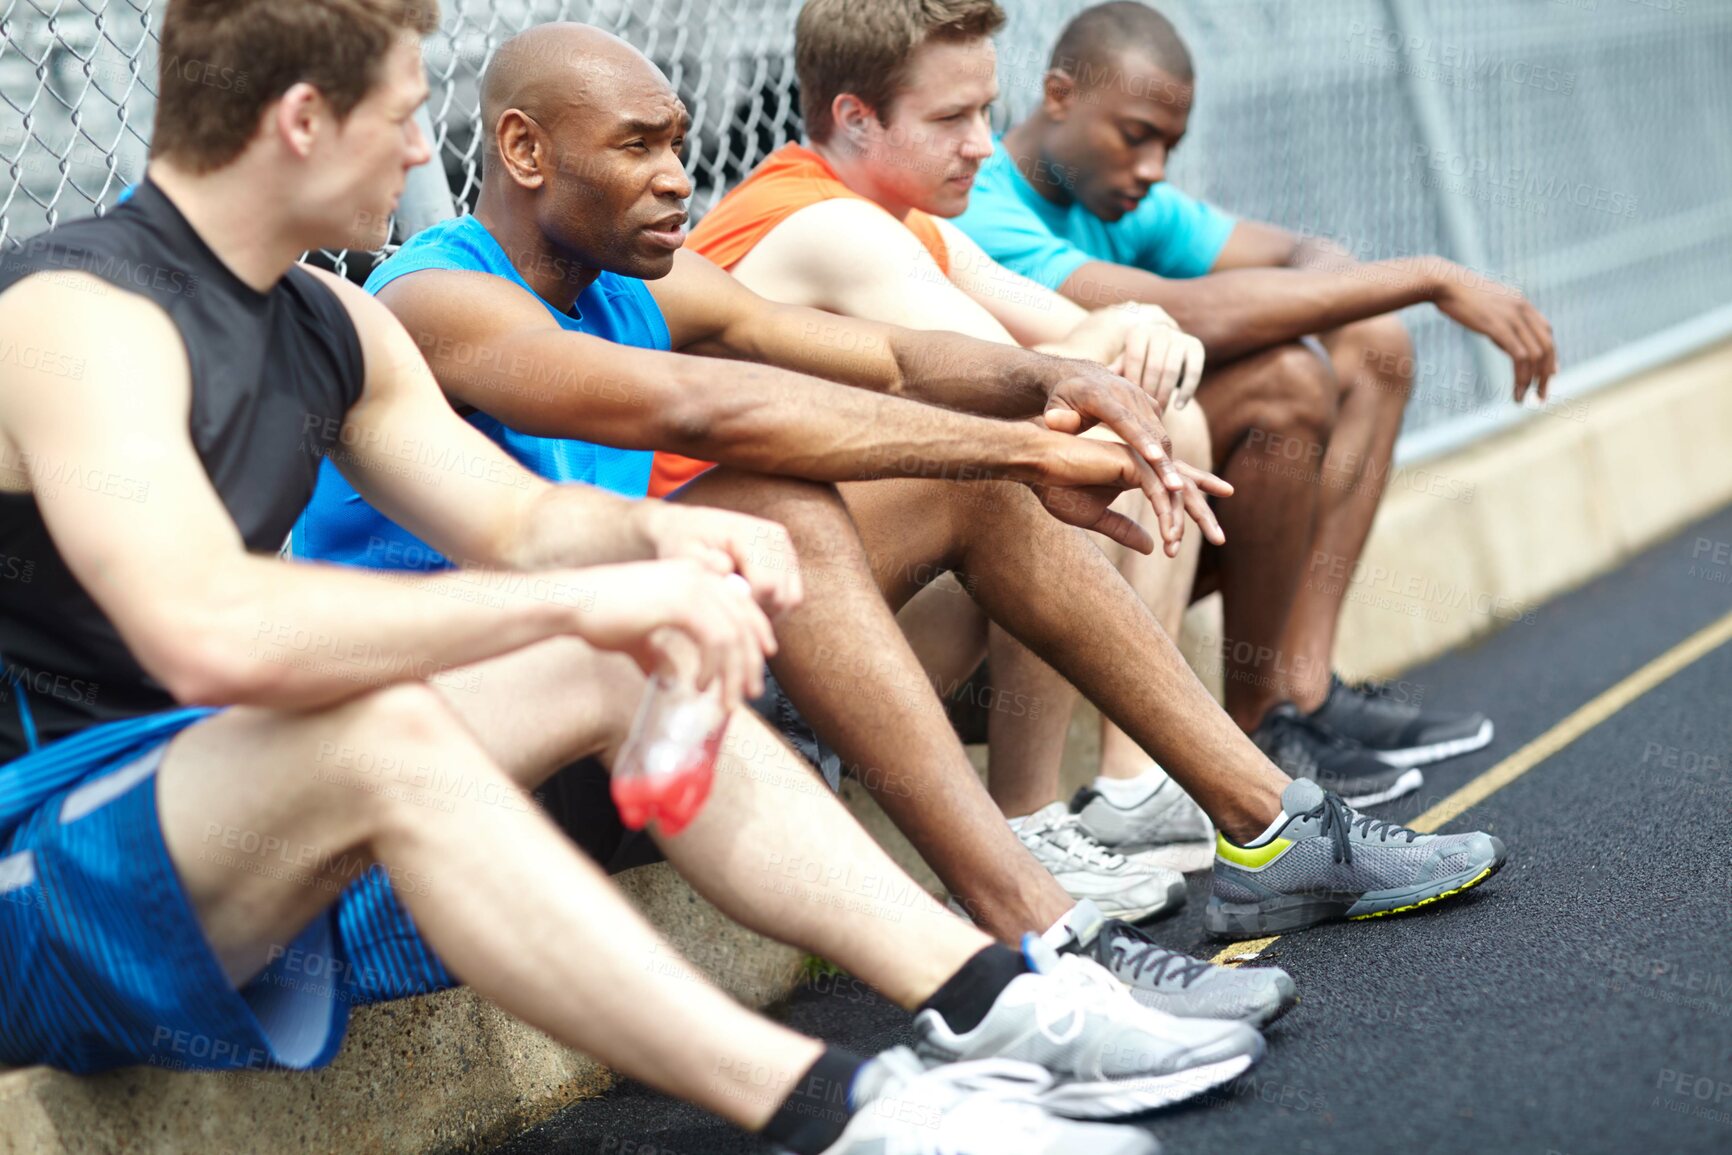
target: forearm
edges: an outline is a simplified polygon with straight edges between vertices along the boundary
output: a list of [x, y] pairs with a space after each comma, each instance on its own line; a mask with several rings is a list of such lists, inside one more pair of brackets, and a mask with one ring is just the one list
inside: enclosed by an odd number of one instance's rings
[[949, 330], [910, 328], [801, 309], [788, 310], [778, 325], [760, 325], [756, 332], [766, 335], [758, 342], [739, 337], [733, 347], [716, 346], [715, 352], [871, 391], [985, 416], [1016, 418], [1040, 413], [1058, 366], [1049, 358], [1033, 356], [1006, 338], [998, 343]]
[[433, 680], [463, 685], [459, 668], [557, 635], [575, 632], [595, 595], [584, 588], [582, 574], [565, 570], [531, 574], [463, 569], [433, 574], [373, 571], [326, 565], [292, 564], [247, 555], [213, 575], [190, 632], [200, 644], [175, 648], [204, 670], [180, 680], [182, 699], [220, 705], [254, 705], [297, 710], [321, 707], [387, 684]]
[[1025, 423], [988, 419], [935, 405], [752, 364], [725, 363], [727, 379], [692, 383], [685, 393], [703, 399], [702, 409], [667, 427], [662, 448], [748, 470], [831, 482], [903, 476], [911, 470], [946, 470], [948, 475], [993, 476], [1015, 480], [1036, 479], [1037, 432]]
[[1164, 307], [1184, 330], [1201, 339], [1210, 358], [1227, 361], [1278, 344], [1432, 299], [1436, 291], [1436, 278], [1417, 260], [1405, 259], [1358, 265], [1335, 271], [1287, 268], [1250, 268], [1229, 270], [1190, 280], [1171, 280], [1119, 266], [1097, 273], [1095, 265], [1086, 266], [1066, 282], [1062, 291], [1073, 300], [1102, 305], [1135, 299]]
[[1015, 346], [939, 331], [899, 330], [894, 351], [900, 371], [903, 395], [933, 404], [991, 417], [1017, 419], [1042, 413], [1053, 385], [1067, 374], [1065, 359]]

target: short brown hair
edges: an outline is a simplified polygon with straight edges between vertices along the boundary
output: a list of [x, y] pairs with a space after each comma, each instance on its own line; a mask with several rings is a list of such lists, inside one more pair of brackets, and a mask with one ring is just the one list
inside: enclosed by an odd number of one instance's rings
[[795, 64], [806, 136], [815, 143], [825, 142], [834, 130], [831, 108], [836, 96], [850, 92], [874, 109], [881, 123], [906, 79], [909, 57], [928, 39], [964, 40], [991, 36], [1005, 24], [1006, 17], [996, 0], [807, 0], [796, 22]]
[[160, 43], [159, 87], [152, 151], [201, 173], [219, 168], [238, 157], [254, 134], [263, 111], [295, 84], [304, 81], [320, 90], [339, 118], [347, 117], [373, 87], [381, 61], [402, 32], [430, 35], [439, 25], [438, 0], [172, 0], [163, 21]]

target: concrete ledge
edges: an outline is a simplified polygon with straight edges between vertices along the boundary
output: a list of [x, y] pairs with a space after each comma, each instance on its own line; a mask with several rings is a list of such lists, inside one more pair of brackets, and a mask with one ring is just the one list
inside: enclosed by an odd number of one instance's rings
[[[484, 1150], [577, 1099], [599, 1094], [613, 1081], [606, 1069], [492, 1008], [466, 989], [360, 1009], [353, 1017], [347, 1042], [333, 1066], [313, 1073], [259, 1072], [193, 1074], [141, 1067], [84, 1080], [42, 1068], [0, 1071], [0, 1154], [181, 1155], [190, 1152], [329, 1153], [333, 1152], [414, 1153]], [[798, 978], [800, 954], [737, 927], [695, 894], [663, 864], [619, 875], [620, 885], [680, 950], [739, 1000], [762, 1007], [786, 995]]]
[[[1558, 408], [1458, 454], [1396, 471], [1357, 573], [1350, 578], [1337, 655], [1345, 672], [1388, 677], [1488, 633], [1529, 620], [1536, 606], [1616, 565], [1732, 500], [1732, 456], [1725, 441], [1732, 424], [1732, 344], [1725, 344]], [[1321, 561], [1308, 579], [1321, 579], [1328, 563]]]

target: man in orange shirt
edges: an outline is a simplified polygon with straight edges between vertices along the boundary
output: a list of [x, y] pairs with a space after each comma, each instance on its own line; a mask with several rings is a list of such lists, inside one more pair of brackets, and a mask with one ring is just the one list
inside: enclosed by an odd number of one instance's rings
[[[796, 35], [796, 56], [810, 144], [779, 148], [711, 211], [694, 231], [689, 244], [760, 294], [781, 301], [913, 328], [952, 329], [985, 339], [1044, 348], [1071, 343], [1122, 315], [1108, 309], [1091, 314], [1060, 295], [997, 264], [948, 220], [966, 208], [973, 174], [993, 149], [984, 113], [997, 91], [989, 39], [1004, 18], [992, 0], [955, 4], [931, 31], [917, 28], [926, 15], [905, 4], [860, 8], [819, 0], [802, 9]], [[903, 626], [939, 685], [963, 681], [989, 648], [996, 710], [989, 711], [990, 790], [1019, 834], [1050, 865], [1086, 872], [1099, 851], [1088, 828], [1052, 811], [1073, 691], [1052, 671], [996, 628], [988, 641], [984, 620], [967, 599], [943, 595], [941, 585], [902, 615]], [[1112, 802], [1094, 807], [1113, 822], [1116, 847], [1183, 870], [1205, 867], [1212, 857], [1212, 829], [1193, 802], [1116, 725], [1102, 721], [1102, 772], [1091, 788]], [[1177, 635], [1197, 564], [1194, 548], [1172, 563], [1105, 547], [1170, 635]], [[1172, 406], [1163, 391], [1155, 398], [1182, 458], [1206, 465], [1210, 453], [1208, 425], [1200, 409], [1186, 406], [1193, 386], [1189, 381]], [[1301, 378], [1322, 372], [1315, 358], [1301, 349], [1250, 359], [1228, 376], [1255, 376], [1266, 388], [1308, 395]], [[705, 462], [659, 453], [651, 493], [669, 492], [704, 469]], [[1374, 795], [1391, 771], [1365, 758], [1347, 780], [1327, 783], [1352, 797]], [[1129, 494], [1117, 508], [1134, 517], [1146, 516], [1148, 506]], [[1286, 512], [1302, 521], [1311, 515], [1308, 507]], [[1200, 367], [1202, 357], [1187, 347], [1186, 360]]]

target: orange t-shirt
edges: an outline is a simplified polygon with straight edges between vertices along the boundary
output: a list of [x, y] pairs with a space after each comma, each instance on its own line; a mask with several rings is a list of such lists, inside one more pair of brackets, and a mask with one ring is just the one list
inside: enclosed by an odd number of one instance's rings
[[[773, 152], [740, 184], [724, 196], [691, 233], [686, 246], [729, 271], [774, 228], [798, 210], [825, 200], [843, 197], [867, 200], [845, 186], [821, 156], [804, 146], [789, 144]], [[656, 455], [648, 493], [655, 497], [662, 497], [711, 467], [713, 463], [660, 451]], [[950, 272], [948, 248], [931, 216], [914, 209], [904, 222], [947, 276]]]

